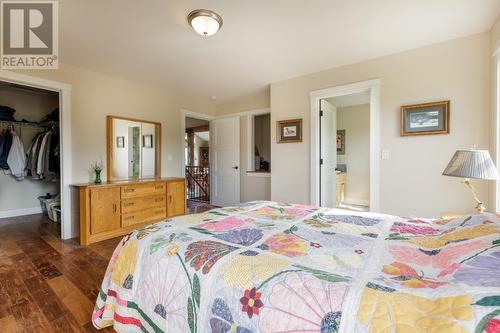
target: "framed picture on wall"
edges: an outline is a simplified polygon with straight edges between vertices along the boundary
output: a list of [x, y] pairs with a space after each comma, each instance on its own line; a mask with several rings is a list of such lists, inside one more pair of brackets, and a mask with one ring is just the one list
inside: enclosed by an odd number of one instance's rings
[[117, 136], [116, 139], [116, 147], [119, 148], [124, 148], [124, 136]]
[[143, 135], [143, 148], [153, 148], [153, 135], [151, 134], [147, 134], [149, 135]]
[[401, 106], [401, 136], [431, 135], [432, 134], [449, 134], [450, 101], [439, 101], [441, 102], [436, 102], [412, 105]]
[[291, 143], [302, 142], [302, 119], [293, 119], [291, 120], [287, 120], [277, 121], [277, 143]]
[[337, 155], [344, 155], [345, 153], [345, 130], [337, 130], [336, 141], [336, 147]]

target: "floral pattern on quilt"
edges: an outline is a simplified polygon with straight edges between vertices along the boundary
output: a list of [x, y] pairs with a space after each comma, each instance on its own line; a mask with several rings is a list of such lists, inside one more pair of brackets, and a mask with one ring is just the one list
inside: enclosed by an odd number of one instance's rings
[[135, 230], [123, 238], [112, 255], [92, 317], [93, 324], [98, 328], [112, 325], [117, 331], [170, 333], [185, 332], [196, 333], [318, 332], [325, 333], [350, 332], [464, 332], [487, 333], [500, 332], [500, 217], [486, 214], [448, 220], [407, 219], [369, 213], [355, 213], [350, 215], [344, 211], [310, 206], [259, 201], [233, 207], [219, 208], [201, 214], [178, 217]]

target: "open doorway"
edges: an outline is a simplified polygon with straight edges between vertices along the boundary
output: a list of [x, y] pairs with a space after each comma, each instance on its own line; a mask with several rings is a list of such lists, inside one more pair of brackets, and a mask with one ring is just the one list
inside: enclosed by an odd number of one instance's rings
[[187, 188], [186, 190], [187, 196], [188, 206], [192, 207], [194, 206], [210, 204], [211, 200], [210, 195], [210, 132], [209, 121], [205, 119], [199, 119], [187, 116], [185, 120], [184, 140], [185, 144], [184, 148], [185, 172]]
[[334, 207], [357, 211], [368, 211], [370, 206], [370, 92], [364, 92], [322, 99], [320, 113], [320, 198], [321, 206]]
[[310, 184], [311, 204], [332, 207], [362, 211], [366, 210], [376, 212], [379, 208], [380, 167], [379, 154], [380, 145], [379, 128], [380, 98], [380, 80], [375, 79], [310, 92], [311, 102], [311, 180]]
[[47, 231], [57, 237], [61, 237], [62, 228], [61, 177], [61, 163], [62, 159], [60, 125], [60, 92], [0, 80], [0, 198], [0, 225], [13, 224], [29, 221], [36, 222]]

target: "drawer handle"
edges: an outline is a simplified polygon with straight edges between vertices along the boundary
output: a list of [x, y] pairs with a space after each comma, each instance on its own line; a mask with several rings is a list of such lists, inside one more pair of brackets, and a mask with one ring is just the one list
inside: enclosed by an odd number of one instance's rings
[[133, 216], [128, 216], [124, 218], [124, 220], [128, 220], [136, 218]]
[[155, 202], [159, 202], [163, 201], [163, 198], [157, 198], [156, 197]]
[[134, 202], [127, 202], [129, 203], [124, 203], [124, 207], [134, 206]]
[[130, 189], [124, 189], [125, 194], [126, 193], [133, 192], [136, 190], [132, 188], [128, 188]]
[[162, 185], [159, 185], [155, 186], [155, 189], [162, 189], [165, 187]]

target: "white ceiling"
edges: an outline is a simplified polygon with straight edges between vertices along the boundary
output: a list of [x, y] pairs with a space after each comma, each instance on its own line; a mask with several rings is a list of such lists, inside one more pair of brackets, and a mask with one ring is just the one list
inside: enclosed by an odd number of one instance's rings
[[[218, 0], [147, 0], [60, 0], [60, 35], [61, 61], [67, 63], [151, 84], [176, 92], [186, 93], [190, 96], [204, 98], [217, 97], [216, 103], [222, 103], [267, 89], [269, 83], [338, 66], [481, 32], [489, 29], [500, 11], [500, 0], [272, 0], [242, 0], [238, 1]], [[225, 19], [222, 29], [212, 37], [200, 37], [188, 25], [186, 17], [190, 10], [206, 7], [217, 12]]]
[[370, 93], [368, 92], [364, 92], [362, 93], [352, 94], [335, 97], [326, 99], [326, 100], [334, 106], [339, 107], [345, 107], [357, 105], [368, 104], [370, 103]]

